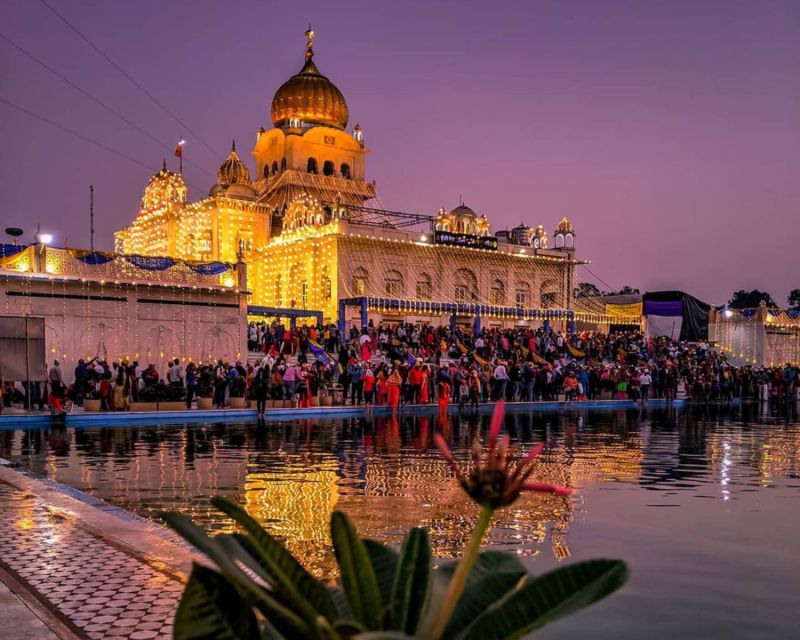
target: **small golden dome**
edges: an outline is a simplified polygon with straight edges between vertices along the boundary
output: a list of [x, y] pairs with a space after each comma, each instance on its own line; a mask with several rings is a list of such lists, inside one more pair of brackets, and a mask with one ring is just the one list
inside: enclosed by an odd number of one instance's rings
[[305, 63], [299, 73], [293, 76], [278, 89], [273, 98], [271, 106], [271, 120], [276, 127], [283, 125], [288, 119], [296, 118], [305, 123], [321, 125], [342, 129], [346, 127], [349, 115], [348, 108], [343, 94], [329, 79], [320, 73], [313, 61], [313, 52], [312, 43], [313, 33], [310, 29], [306, 34], [307, 40]]
[[220, 166], [216, 174], [218, 184], [225, 185], [241, 184], [250, 186], [250, 175], [247, 167], [237, 154], [235, 145], [235, 141], [233, 141], [231, 152], [224, 162]]
[[557, 232], [568, 233], [573, 232], [574, 230], [572, 225], [565, 215], [560, 222], [557, 227]]
[[181, 204], [186, 202], [187, 188], [181, 174], [168, 170], [164, 160], [161, 170], [150, 178], [146, 187], [140, 206], [141, 211], [151, 210], [173, 204]]

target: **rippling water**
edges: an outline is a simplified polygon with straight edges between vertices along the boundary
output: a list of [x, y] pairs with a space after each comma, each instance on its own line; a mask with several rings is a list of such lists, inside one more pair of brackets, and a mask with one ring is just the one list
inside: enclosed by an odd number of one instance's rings
[[[522, 449], [542, 440], [546, 446], [535, 473], [536, 478], [574, 487], [572, 498], [528, 494], [498, 516], [485, 544], [519, 554], [532, 572], [542, 572], [572, 558], [619, 557], [630, 563], [633, 577], [623, 591], [607, 601], [536, 634], [544, 638], [800, 638], [800, 425], [795, 415], [760, 414], [756, 406], [737, 409], [702, 408], [672, 411], [578, 411], [562, 414], [508, 412], [504, 427]], [[470, 532], [478, 512], [459, 489], [432, 444], [432, 434], [442, 430], [457, 456], [467, 460], [472, 440], [488, 428], [488, 415], [440, 420], [435, 417], [302, 421], [265, 424], [223, 424], [0, 431], [0, 455], [44, 475], [150, 518], [166, 508], [188, 513], [211, 529], [226, 530], [231, 524], [208, 507], [208, 497], [221, 494], [238, 500], [321, 576], [333, 571], [326, 526], [332, 509], [345, 509], [361, 533], [398, 544], [408, 526], [427, 525], [438, 557], [456, 556]]]

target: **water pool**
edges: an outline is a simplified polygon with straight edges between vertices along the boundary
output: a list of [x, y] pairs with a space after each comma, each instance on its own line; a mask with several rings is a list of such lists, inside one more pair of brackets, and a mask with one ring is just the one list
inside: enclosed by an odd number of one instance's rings
[[[756, 407], [694, 408], [667, 410], [576, 411], [569, 413], [508, 413], [504, 428], [523, 446], [542, 440], [547, 446], [535, 477], [572, 486], [576, 493], [570, 498], [529, 494], [498, 515], [488, 542], [492, 547], [517, 552], [532, 572], [540, 572], [572, 559], [606, 556], [626, 559], [633, 569], [630, 583], [611, 599], [538, 633], [540, 638], [777, 638], [800, 637], [800, 425], [794, 412], [787, 415], [762, 414]], [[385, 418], [262, 423], [8, 430], [0, 431], [0, 455], [40, 474], [150, 518], [166, 508], [183, 511], [214, 530], [226, 530], [231, 524], [208, 507], [208, 497], [222, 494], [246, 504], [249, 511], [288, 544], [312, 570], [324, 576], [333, 570], [326, 530], [332, 508], [347, 510], [362, 534], [397, 543], [410, 525], [429, 526], [436, 553], [443, 558], [458, 553], [478, 512], [457, 487], [432, 444], [431, 434], [441, 429], [457, 455], [466, 458], [474, 436], [488, 427], [488, 417], [452, 416], [443, 424], [436, 416], [393, 419]]]

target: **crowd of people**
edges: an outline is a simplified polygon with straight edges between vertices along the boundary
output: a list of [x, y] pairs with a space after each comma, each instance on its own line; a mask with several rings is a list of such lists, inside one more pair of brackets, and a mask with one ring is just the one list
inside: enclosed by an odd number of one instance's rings
[[47, 382], [6, 390], [5, 401], [13, 401], [15, 393], [31, 393], [33, 404], [48, 405], [57, 416], [88, 399], [99, 400], [101, 410], [126, 410], [133, 401], [183, 402], [190, 409], [198, 398], [208, 398], [216, 409], [231, 406], [237, 397], [251, 400], [261, 415], [269, 401], [290, 401], [292, 406], [308, 407], [319, 404], [319, 397], [331, 396], [331, 403], [371, 406], [438, 403], [443, 411], [452, 403], [473, 409], [488, 401], [533, 401], [619, 399], [633, 400], [645, 406], [652, 397], [671, 401], [680, 396], [701, 402], [729, 402], [738, 397], [785, 404], [800, 399], [800, 367], [788, 365], [771, 368], [731, 366], [724, 353], [704, 342], [692, 343], [649, 337], [637, 330], [610, 332], [483, 328], [480, 332], [452, 331], [450, 327], [403, 324], [373, 324], [340, 337], [335, 325], [287, 328], [278, 323], [249, 324], [249, 348], [259, 355], [249, 358], [250, 363], [217, 361], [204, 363], [169, 361], [160, 372], [154, 363], [143, 367], [137, 362], [107, 362], [101, 359], [79, 360], [74, 370], [74, 383], [66, 385], [59, 361], [50, 365]]

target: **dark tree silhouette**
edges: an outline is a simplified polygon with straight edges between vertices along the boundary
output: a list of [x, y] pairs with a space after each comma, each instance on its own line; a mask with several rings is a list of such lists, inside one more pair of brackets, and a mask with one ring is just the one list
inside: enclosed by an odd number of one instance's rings
[[625, 285], [623, 288], [618, 291], [614, 292], [608, 292], [607, 296], [608, 295], [626, 295], [639, 294], [640, 290], [629, 285]]
[[789, 310], [796, 310], [800, 311], [800, 288], [792, 290], [789, 294], [788, 299]]
[[603, 294], [603, 293], [595, 284], [586, 282], [581, 282], [578, 287], [574, 289], [574, 296], [577, 298], [582, 298], [599, 296]]
[[733, 309], [757, 308], [763, 300], [768, 306], [774, 308], [778, 306], [769, 293], [755, 289], [750, 291], [742, 290], [735, 291], [728, 302], [728, 306]]

